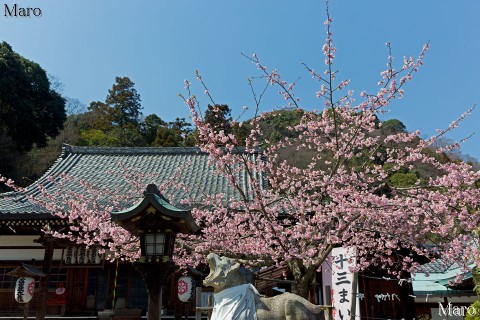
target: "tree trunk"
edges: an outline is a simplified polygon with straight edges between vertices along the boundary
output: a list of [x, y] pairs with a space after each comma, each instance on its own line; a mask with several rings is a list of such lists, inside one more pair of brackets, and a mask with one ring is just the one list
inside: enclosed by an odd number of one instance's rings
[[292, 293], [296, 294], [308, 300], [309, 297], [310, 285], [312, 283], [312, 279], [308, 279], [304, 277], [300, 279], [296, 279], [294, 280], [298, 283], [292, 285]]
[[294, 277], [295, 283], [292, 287], [292, 292], [308, 300], [309, 296], [310, 287], [314, 282], [316, 274], [317, 266], [311, 266], [307, 268], [304, 266], [301, 260], [293, 260], [288, 262], [288, 265]]

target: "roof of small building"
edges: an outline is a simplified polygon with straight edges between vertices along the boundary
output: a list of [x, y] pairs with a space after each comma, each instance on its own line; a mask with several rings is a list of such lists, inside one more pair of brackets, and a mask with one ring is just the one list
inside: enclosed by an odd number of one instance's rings
[[[131, 192], [134, 187], [128, 180], [132, 177], [145, 185], [153, 183], [159, 186], [166, 183], [166, 189], [161, 191], [169, 200], [171, 204], [181, 208], [188, 207], [181, 201], [185, 199], [199, 200], [208, 195], [224, 194], [228, 197], [233, 197], [237, 195], [237, 191], [228, 182], [226, 178], [214, 173], [215, 168], [214, 164], [210, 163], [207, 154], [194, 147], [159, 148], [125, 147], [110, 148], [106, 147], [84, 147], [64, 145], [61, 155], [52, 166], [41, 178], [21, 192], [13, 192], [0, 194], [0, 220], [9, 219], [42, 218], [49, 217], [50, 213], [43, 207], [30, 201], [29, 196], [41, 196], [40, 186], [44, 187], [48, 193], [52, 194], [60, 190], [58, 183], [52, 182], [52, 178], [58, 180], [62, 175], [66, 175], [76, 181], [66, 182], [65, 189], [81, 193], [84, 187], [77, 181], [83, 181], [121, 193]], [[248, 176], [245, 171], [239, 170], [237, 177], [244, 190], [248, 191], [250, 186]], [[126, 209], [144, 196], [140, 191], [137, 199], [132, 199], [132, 203], [124, 203]], [[259, 158], [260, 154], [251, 154], [248, 156]], [[188, 189], [181, 188], [184, 184]]]
[[[413, 278], [413, 289], [415, 294], [420, 295], [428, 294], [433, 295], [457, 295], [464, 292], [461, 290], [456, 290], [455, 286], [450, 285], [458, 275], [462, 275], [465, 280], [473, 277], [470, 271], [465, 271], [463, 267], [456, 262], [450, 262], [446, 259], [438, 258], [438, 259], [420, 266], [418, 271]], [[475, 267], [474, 263], [468, 265], [471, 269]], [[473, 291], [469, 290], [470, 295], [474, 295]]]

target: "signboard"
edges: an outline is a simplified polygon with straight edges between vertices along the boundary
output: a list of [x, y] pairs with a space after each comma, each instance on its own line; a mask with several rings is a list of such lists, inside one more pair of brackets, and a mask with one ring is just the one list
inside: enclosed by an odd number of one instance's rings
[[355, 257], [355, 252], [354, 248], [346, 248], [341, 247], [332, 249], [331, 258], [332, 280], [332, 304], [334, 308], [333, 313], [333, 320], [349, 320], [351, 315], [352, 303], [354, 298], [353, 285], [354, 274], [350, 270], [354, 267], [356, 262]]

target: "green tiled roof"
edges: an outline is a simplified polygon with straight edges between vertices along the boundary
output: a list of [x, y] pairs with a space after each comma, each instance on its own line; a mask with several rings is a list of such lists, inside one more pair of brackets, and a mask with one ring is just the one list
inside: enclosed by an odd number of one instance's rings
[[[457, 290], [449, 285], [450, 281], [454, 281], [457, 275], [462, 274], [466, 280], [472, 277], [471, 272], [466, 272], [461, 269], [463, 269], [457, 262], [449, 262], [446, 260], [440, 258], [436, 260], [421, 266], [413, 278], [413, 288], [414, 294], [419, 295], [431, 294], [432, 295], [457, 295], [462, 293], [464, 291]], [[476, 264], [472, 264], [468, 266], [473, 269]], [[472, 296], [475, 293], [470, 292]]]
[[[71, 177], [124, 193], [133, 188], [126, 180], [124, 176], [124, 169], [145, 173], [147, 177], [141, 178], [144, 184], [154, 183], [158, 186], [172, 178], [177, 171], [179, 173], [174, 180], [162, 193], [167, 196], [171, 204], [180, 208], [185, 208], [185, 205], [180, 202], [184, 199], [201, 199], [206, 195], [211, 195], [223, 193], [229, 196], [236, 196], [236, 191], [224, 178], [214, 174], [214, 165], [209, 163], [207, 154], [200, 152], [198, 148], [140, 148], [136, 147], [114, 148], [105, 148], [83, 147], [64, 145], [62, 153], [51, 168], [36, 182], [30, 186], [23, 192], [0, 194], [0, 219], [21, 219], [33, 217], [48, 217], [50, 213], [45, 209], [28, 201], [28, 195], [40, 195], [39, 185], [44, 185], [50, 194], [58, 189], [58, 185], [49, 181], [49, 177], [58, 177], [62, 174], [66, 174]], [[240, 171], [237, 176], [244, 190], [248, 192], [249, 184], [248, 178], [245, 172]], [[79, 183], [69, 183], [66, 188], [82, 193], [82, 188]], [[144, 196], [140, 194], [130, 203], [125, 203], [124, 208], [128, 208]], [[188, 190], [184, 190], [178, 186], [182, 183], [188, 186]], [[259, 157], [258, 153], [249, 157]]]

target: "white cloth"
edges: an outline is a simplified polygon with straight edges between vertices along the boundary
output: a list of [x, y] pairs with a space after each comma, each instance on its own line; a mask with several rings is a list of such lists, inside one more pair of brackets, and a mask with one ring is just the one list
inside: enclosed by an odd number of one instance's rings
[[214, 294], [214, 305], [212, 315], [210, 320], [257, 320], [256, 314], [255, 295], [259, 295], [259, 294], [255, 287], [250, 284], [245, 284], [222, 290], [221, 292]]

